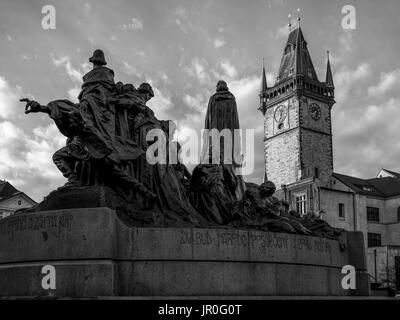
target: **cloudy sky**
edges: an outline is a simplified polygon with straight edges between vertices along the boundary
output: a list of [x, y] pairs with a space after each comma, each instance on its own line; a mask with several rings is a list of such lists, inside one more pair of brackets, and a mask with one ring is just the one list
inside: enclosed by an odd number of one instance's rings
[[[154, 86], [156, 96], [150, 103], [159, 119], [176, 119], [180, 133], [193, 129], [200, 130], [203, 124], [208, 100], [219, 79], [225, 79], [237, 99], [241, 128], [255, 129], [255, 171], [245, 179], [249, 181], [261, 182], [263, 174], [263, 121], [261, 113], [257, 111], [261, 69], [261, 57], [265, 57], [269, 86], [273, 83], [288, 34], [287, 17], [290, 12], [295, 17], [297, 8], [301, 8], [302, 26], [319, 79], [325, 80], [326, 50], [330, 50], [337, 102], [333, 110], [334, 168], [336, 172], [364, 177], [373, 177], [381, 167], [400, 171], [400, 66], [399, 62], [400, 0], [369, 1], [271, 0], [257, 0], [245, 1], [233, 0], [175, 1], [123, 0], [104, 1], [0, 0], [0, 179], [6, 179], [38, 201], [65, 181], [52, 162], [51, 155], [65, 144], [65, 139], [47, 116], [38, 114], [27, 116], [23, 114], [23, 105], [17, 100], [26, 95], [44, 103], [56, 99], [69, 99], [76, 101], [83, 74], [89, 70], [88, 58], [95, 48], [104, 49], [110, 69], [114, 69], [117, 80], [138, 85], [145, 80]], [[342, 29], [342, 7], [348, 3], [356, 8], [356, 30]], [[42, 6], [52, 4], [56, 9], [56, 30], [42, 29]]]

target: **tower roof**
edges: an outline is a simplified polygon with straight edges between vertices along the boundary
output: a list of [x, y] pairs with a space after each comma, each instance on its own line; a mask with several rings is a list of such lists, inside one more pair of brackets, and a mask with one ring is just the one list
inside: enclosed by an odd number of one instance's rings
[[302, 76], [315, 81], [319, 81], [310, 56], [307, 46], [307, 44], [300, 26], [290, 32], [284, 51], [281, 61], [277, 79], [276, 84], [284, 81], [293, 76]]

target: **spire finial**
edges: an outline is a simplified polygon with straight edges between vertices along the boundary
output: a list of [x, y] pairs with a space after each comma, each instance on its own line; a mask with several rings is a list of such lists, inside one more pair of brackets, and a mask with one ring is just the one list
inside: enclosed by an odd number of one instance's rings
[[265, 60], [264, 62], [264, 57], [262, 57], [262, 66], [263, 70], [265, 66], [264, 64]]
[[330, 54], [329, 56], [330, 52], [328, 48], [327, 53], [327, 59], [329, 62]]
[[289, 33], [291, 30], [292, 25], [291, 18], [291, 13], [290, 15], [289, 13], [288, 18], [289, 24], [288, 22]]
[[297, 11], [297, 18], [298, 26], [300, 26], [300, 19], [301, 21], [300, 12], [300, 8], [298, 8]]

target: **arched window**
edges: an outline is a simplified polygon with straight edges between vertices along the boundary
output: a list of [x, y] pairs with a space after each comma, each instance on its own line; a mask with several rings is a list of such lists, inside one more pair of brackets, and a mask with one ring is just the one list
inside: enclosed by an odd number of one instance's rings
[[398, 207], [397, 214], [397, 221], [400, 221], [400, 207]]

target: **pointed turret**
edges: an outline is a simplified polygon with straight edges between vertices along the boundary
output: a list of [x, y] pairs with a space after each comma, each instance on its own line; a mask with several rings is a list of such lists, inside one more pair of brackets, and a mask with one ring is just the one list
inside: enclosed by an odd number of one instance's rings
[[266, 75], [264, 62], [264, 58], [263, 57], [262, 64], [262, 77], [260, 90], [260, 94], [265, 93], [268, 88], [267, 85]]
[[334, 88], [334, 85], [332, 73], [330, 64], [329, 55], [329, 51], [327, 51], [327, 62], [326, 79], [326, 85], [329, 87]]
[[266, 93], [268, 89], [267, 84], [265, 68], [264, 63], [264, 57], [262, 60], [262, 76], [260, 90], [259, 96], [260, 100], [259, 111], [260, 109], [263, 113], [265, 111], [267, 99], [266, 98]]
[[264, 170], [264, 178], [263, 182], [267, 182], [268, 180], [268, 178], [266, 170]]

